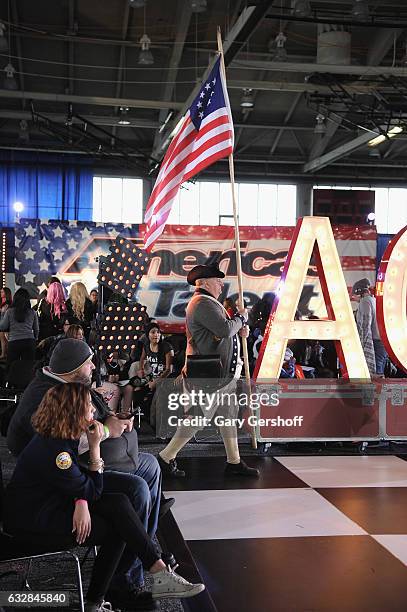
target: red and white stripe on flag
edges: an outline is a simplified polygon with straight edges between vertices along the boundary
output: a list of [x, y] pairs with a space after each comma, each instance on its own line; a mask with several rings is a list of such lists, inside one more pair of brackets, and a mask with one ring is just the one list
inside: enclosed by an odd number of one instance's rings
[[174, 201], [182, 184], [218, 160], [229, 155], [233, 152], [233, 124], [227, 92], [220, 64], [219, 57], [207, 80], [203, 83], [199, 93], [188, 110], [183, 120], [179, 131], [171, 143], [164, 158], [153, 190], [148, 203], [145, 216], [146, 230], [144, 240], [144, 246], [147, 251], [151, 250], [154, 243], [163, 231]]

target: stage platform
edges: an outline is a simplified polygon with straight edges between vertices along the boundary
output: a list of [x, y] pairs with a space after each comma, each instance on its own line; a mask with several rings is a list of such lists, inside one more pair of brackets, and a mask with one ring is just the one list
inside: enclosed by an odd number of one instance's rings
[[177, 498], [172, 513], [208, 590], [206, 600], [196, 597], [191, 610], [227, 612], [260, 612], [268, 610], [275, 612], [368, 612], [374, 611], [405, 612], [407, 606], [407, 461], [395, 455], [363, 456], [332, 456], [248, 457], [246, 461], [262, 470], [258, 480], [240, 478], [228, 479], [223, 478], [224, 459], [220, 457], [181, 457], [178, 465], [187, 471], [186, 479], [165, 482], [166, 495]]

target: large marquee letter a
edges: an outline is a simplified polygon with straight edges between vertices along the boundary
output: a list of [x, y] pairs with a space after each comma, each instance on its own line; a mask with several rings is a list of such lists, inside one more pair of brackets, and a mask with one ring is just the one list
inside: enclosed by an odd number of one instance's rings
[[[370, 380], [370, 375], [361, 345], [349, 298], [346, 283], [344, 278], [329, 219], [325, 217], [304, 217], [298, 221], [286, 260], [276, 298], [274, 302], [254, 373], [254, 380], [277, 380], [280, 374], [288, 339], [303, 339], [336, 340], [338, 353], [349, 377], [353, 379]], [[315, 244], [315, 257], [322, 290], [329, 318], [309, 321], [295, 321], [294, 318]]]

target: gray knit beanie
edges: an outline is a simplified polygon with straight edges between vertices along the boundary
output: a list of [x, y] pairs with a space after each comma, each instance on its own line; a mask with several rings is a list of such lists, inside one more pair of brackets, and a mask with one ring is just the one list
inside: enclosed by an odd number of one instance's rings
[[93, 352], [85, 341], [71, 338], [67, 338], [59, 341], [52, 353], [49, 365], [51, 372], [58, 375], [65, 375], [73, 373], [77, 370], [89, 359], [93, 356]]

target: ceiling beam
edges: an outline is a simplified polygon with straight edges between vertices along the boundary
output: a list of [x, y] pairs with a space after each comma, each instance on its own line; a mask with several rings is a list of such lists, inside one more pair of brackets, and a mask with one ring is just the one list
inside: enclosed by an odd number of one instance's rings
[[[121, 126], [117, 125], [117, 118], [116, 116], [86, 114], [82, 117], [96, 125], [107, 126], [112, 126], [116, 125], [119, 129], [124, 129], [133, 127], [137, 128], [158, 129], [160, 124], [157, 121], [140, 118], [139, 119], [129, 116], [130, 125], [126, 126]], [[258, 130], [262, 132], [272, 130], [276, 130], [300, 132], [311, 132], [315, 129], [313, 125], [284, 125], [279, 123], [255, 124], [243, 124], [238, 122], [234, 124], [236, 128], [243, 128], [249, 130]], [[31, 119], [32, 115], [30, 111], [0, 109], [0, 118], [11, 120]], [[42, 112], [40, 113], [54, 122], [66, 122], [66, 113]], [[79, 121], [73, 116], [73, 122]]]
[[246, 44], [248, 40], [263, 20], [273, 3], [273, 0], [261, 0], [254, 6], [246, 7], [228, 33], [224, 41], [223, 46], [225, 65], [228, 66], [233, 59]]
[[297, 147], [302, 155], [305, 159], [306, 155], [305, 150], [297, 135], [295, 130], [291, 129], [291, 133], [295, 142], [296, 142]]
[[403, 30], [390, 28], [386, 28], [379, 31], [373, 38], [368, 50], [366, 61], [368, 66], [378, 66], [390, 50], [396, 43], [398, 38], [403, 32]]
[[[175, 41], [169, 63], [167, 79], [162, 97], [163, 100], [171, 100], [173, 95], [177, 78], [179, 65], [182, 55], [192, 16], [192, 10], [190, 1], [186, 0], [178, 0], [176, 19], [175, 23], [178, 24], [175, 37]], [[162, 141], [160, 132], [157, 130], [154, 140], [152, 154], [152, 158], [159, 157], [160, 154]], [[159, 125], [163, 124], [168, 114], [168, 110], [161, 110], [159, 114]]]
[[[403, 30], [385, 29], [379, 32], [374, 38], [368, 50], [367, 57], [367, 65], [377, 67], [387, 54]], [[335, 135], [342, 122], [346, 115], [337, 115], [337, 121], [328, 121], [327, 130], [323, 137], [315, 138], [309, 157], [310, 160], [316, 159], [322, 155]], [[346, 111], [345, 105], [341, 105], [342, 110]]]
[[[234, 80], [227, 80], [228, 89], [238, 89], [242, 90], [248, 88], [258, 91], [302, 92], [315, 93], [323, 93], [332, 94], [332, 89], [326, 86], [293, 81], [292, 82], [282, 81], [243, 80]], [[368, 93], [375, 89], [373, 86], [366, 86], [360, 85], [357, 81], [351, 84], [343, 86], [346, 90], [355, 95]]]
[[[126, 106], [130, 108], [163, 109], [173, 109], [185, 112], [192, 101], [199, 91], [201, 82], [194, 89], [187, 101], [183, 102], [126, 98], [120, 98], [97, 96], [87, 96], [28, 91], [15, 91], [0, 89], [0, 98], [33, 100], [57, 102], [64, 103], [70, 102], [80, 104], [99, 106]], [[304, 83], [271, 82], [261, 81], [239, 81], [233, 80], [228, 82], [228, 89], [244, 89], [245, 87], [263, 91], [306, 92], [313, 92], [328, 93], [328, 88], [320, 86], [314, 86]], [[205, 80], [213, 66], [213, 61], [203, 75], [201, 81]], [[359, 89], [357, 93], [361, 94], [371, 90], [371, 88]]]
[[[126, 126], [121, 126], [117, 124], [117, 116], [97, 116], [87, 114], [89, 115], [83, 115], [83, 118], [96, 125], [111, 127], [116, 126], [121, 129], [129, 128], [133, 127], [137, 128], [156, 129], [160, 126], [157, 121], [144, 119], [137, 119], [129, 117], [130, 125]], [[0, 118], [11, 120], [32, 120], [32, 115], [31, 111], [8, 110], [0, 109]], [[41, 112], [42, 115], [57, 123], [66, 123], [66, 113], [57, 113]], [[82, 123], [74, 116], [72, 120], [75, 123]]]
[[350, 154], [359, 148], [367, 144], [368, 141], [380, 134], [372, 131], [367, 131], [351, 141], [345, 143], [323, 155], [315, 159], [310, 160], [304, 165], [303, 172], [314, 172], [321, 169], [330, 164], [331, 164], [341, 158]]
[[[283, 121], [284, 125], [286, 126], [290, 120], [298, 105], [302, 96], [302, 93], [298, 93], [291, 105]], [[274, 141], [269, 153], [269, 157], [272, 157], [277, 147], [284, 132], [284, 130], [280, 129]]]
[[169, 108], [180, 109], [184, 106], [182, 102], [155, 100], [150, 100], [127, 98], [121, 98], [94, 96], [87, 96], [34, 92], [12, 91], [0, 89], [0, 98], [5, 98], [48, 101], [65, 103], [70, 102], [80, 104], [102, 106], [126, 106], [130, 108], [139, 108], [152, 109]]
[[343, 74], [348, 75], [372, 77], [377, 76], [396, 76], [405, 78], [406, 74], [406, 67], [354, 65], [342, 65], [293, 62], [278, 62], [242, 60], [234, 60], [231, 65], [231, 68], [235, 68], [255, 70], [262, 70], [285, 73], [289, 72], [310, 74], [315, 73]]

